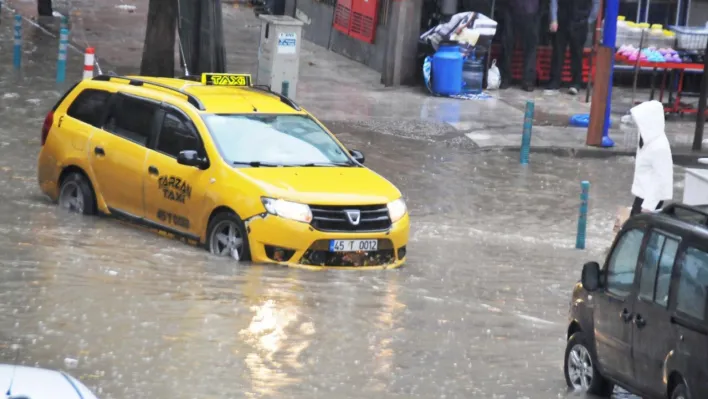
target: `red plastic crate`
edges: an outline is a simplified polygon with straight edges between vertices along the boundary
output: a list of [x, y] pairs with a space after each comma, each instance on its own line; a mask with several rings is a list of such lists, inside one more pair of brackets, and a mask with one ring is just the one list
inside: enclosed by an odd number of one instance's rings
[[[536, 64], [537, 70], [537, 78], [541, 83], [550, 80], [550, 72], [552, 53], [552, 46], [539, 46], [537, 49], [537, 60]], [[523, 54], [521, 49], [517, 47], [512, 55], [511, 65], [512, 79], [521, 80], [523, 67]], [[588, 76], [592, 73], [594, 76], [594, 68], [591, 68], [589, 61], [590, 49], [586, 48], [584, 53], [583, 64], [583, 82], [588, 82]], [[571, 72], [569, 51], [567, 50], [562, 72], [561, 79], [564, 82], [570, 82], [572, 78]], [[501, 47], [496, 44], [492, 46], [491, 54], [491, 58], [499, 60], [501, 53]]]

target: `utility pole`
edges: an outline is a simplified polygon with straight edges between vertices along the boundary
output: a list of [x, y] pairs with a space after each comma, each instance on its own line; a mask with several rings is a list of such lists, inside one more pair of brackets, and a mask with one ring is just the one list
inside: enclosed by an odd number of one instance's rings
[[190, 74], [197, 75], [207, 72], [226, 72], [223, 27], [222, 23], [221, 0], [204, 0], [200, 1], [190, 0], [178, 0], [180, 6], [179, 25], [179, 36], [184, 56], [184, 61]]
[[37, 8], [38, 16], [43, 17], [47, 16], [52, 18], [53, 14], [53, 9], [51, 0], [37, 0]]
[[391, 11], [388, 23], [388, 33], [386, 41], [386, 51], [384, 57], [381, 82], [386, 86], [399, 86], [414, 80], [418, 71], [416, 61], [420, 27], [421, 15], [423, 0], [394, 0], [391, 4]]

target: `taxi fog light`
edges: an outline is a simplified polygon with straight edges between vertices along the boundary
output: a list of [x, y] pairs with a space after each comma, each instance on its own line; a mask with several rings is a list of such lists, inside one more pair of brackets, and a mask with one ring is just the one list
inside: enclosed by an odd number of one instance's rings
[[392, 224], [398, 221], [404, 217], [407, 211], [406, 205], [403, 199], [399, 197], [399, 199], [393, 201], [387, 204], [389, 214]]
[[310, 223], [312, 220], [312, 215], [309, 205], [287, 201], [280, 199], [275, 199], [266, 197], [262, 197], [262, 201], [265, 208], [268, 213], [285, 218], [306, 223]]

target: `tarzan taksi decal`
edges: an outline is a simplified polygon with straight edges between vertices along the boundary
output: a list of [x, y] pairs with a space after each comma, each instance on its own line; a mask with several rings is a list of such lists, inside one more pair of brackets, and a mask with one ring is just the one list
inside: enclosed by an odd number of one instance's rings
[[191, 197], [192, 187], [185, 181], [181, 178], [176, 176], [160, 176], [158, 180], [158, 189], [163, 192], [164, 198], [173, 201], [181, 203], [185, 203], [185, 201]]

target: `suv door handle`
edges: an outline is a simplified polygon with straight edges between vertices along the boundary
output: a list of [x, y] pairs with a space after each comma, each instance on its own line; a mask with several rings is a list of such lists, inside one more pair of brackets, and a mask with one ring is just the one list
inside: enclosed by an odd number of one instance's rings
[[156, 167], [152, 166], [149, 166], [148, 171], [149, 174], [154, 175], [159, 175], [159, 171]]
[[634, 321], [635, 325], [639, 328], [643, 328], [647, 324], [645, 318], [644, 320], [640, 314], [637, 314], [634, 319]]
[[620, 317], [624, 320], [623, 321], [627, 323], [632, 321], [632, 316], [633, 316], [626, 308], [620, 313]]
[[95, 146], [94, 152], [96, 155], [105, 156], [105, 152], [103, 148], [98, 146], [96, 148]]

